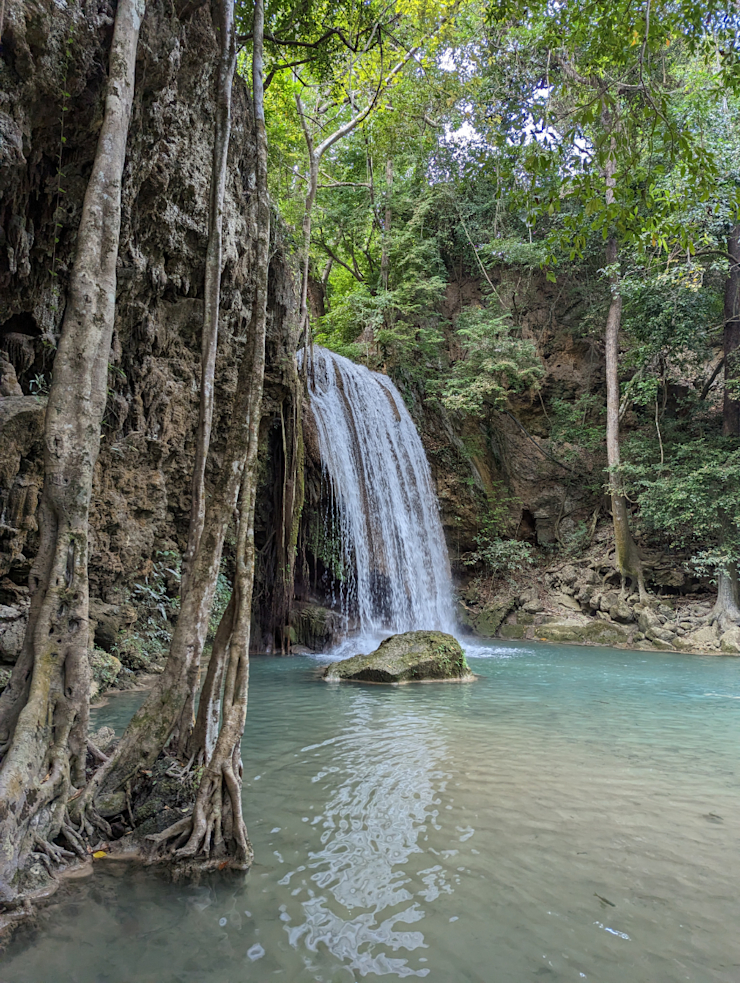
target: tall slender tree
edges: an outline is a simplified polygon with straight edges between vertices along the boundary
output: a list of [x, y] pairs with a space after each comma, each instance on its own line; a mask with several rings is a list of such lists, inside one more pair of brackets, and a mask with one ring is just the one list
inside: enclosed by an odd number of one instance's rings
[[[145, 0], [118, 0], [111, 48], [104, 114], [78, 232], [77, 247], [46, 413], [44, 439], [44, 484], [39, 513], [40, 545], [30, 578], [31, 609], [23, 650], [0, 702], [0, 739], [3, 755], [0, 778], [0, 896], [5, 905], [12, 905], [23, 895], [25, 865], [34, 850], [52, 862], [70, 853], [52, 842], [62, 833], [72, 850], [85, 854], [79, 835], [69, 822], [68, 801], [85, 784], [90, 678], [88, 651], [90, 642], [88, 577], [89, 513], [94, 468], [99, 452], [101, 423], [107, 396], [108, 363], [114, 322], [121, 215], [121, 186], [134, 89], [136, 55], [140, 28], [145, 12]], [[84, 817], [85, 830], [92, 832], [89, 817]]]
[[[604, 334], [607, 393], [606, 435], [609, 491], [612, 503], [616, 566], [622, 578], [637, 581], [641, 597], [645, 594], [642, 562], [632, 534], [621, 473], [619, 426], [619, 343], [622, 313], [620, 253], [636, 254], [648, 248], [693, 250], [702, 230], [691, 226], [660, 183], [667, 165], [678, 161], [690, 178], [695, 202], [706, 199], [716, 185], [716, 165], [701, 136], [678, 119], [671, 106], [676, 79], [665, 71], [666, 54], [675, 38], [681, 38], [680, 51], [701, 51], [712, 30], [727, 30], [729, 4], [710, 2], [697, 6], [658, 2], [602, 4], [595, 0], [582, 7], [555, 8], [540, 3], [524, 12], [515, 4], [500, 3], [495, 19], [499, 27], [494, 50], [508, 47], [506, 58], [514, 51], [518, 67], [508, 95], [501, 99], [502, 119], [506, 126], [508, 104], [514, 107], [508, 118], [517, 128], [521, 150], [519, 166], [530, 176], [526, 194], [532, 217], [547, 218], [553, 261], [564, 252], [575, 258], [600, 234], [605, 244], [605, 275], [611, 290]], [[521, 55], [527, 51], [531, 68], [522, 68]], [[522, 137], [521, 126], [530, 128]]]
[[193, 812], [164, 832], [150, 838], [154, 848], [188, 865], [246, 867], [252, 858], [242, 811], [240, 743], [246, 717], [248, 688], [251, 602], [254, 573], [254, 514], [257, 474], [256, 466], [264, 379], [270, 228], [270, 209], [267, 182], [267, 143], [264, 110], [263, 0], [255, 0], [252, 37], [252, 68], [254, 136], [256, 151], [255, 188], [252, 200], [255, 234], [253, 262], [254, 294], [247, 346], [240, 363], [228, 439], [181, 599], [181, 607], [165, 669], [127, 729], [114, 754], [99, 769], [81, 797], [78, 812], [97, 805], [104, 811], [117, 808], [123, 787], [143, 769], [150, 767], [167, 745], [186, 706], [194, 700], [197, 675], [192, 671], [203, 649], [227, 527], [234, 510], [238, 510], [234, 596], [223, 619], [201, 702], [202, 718], [185, 747], [192, 748], [191, 760], [205, 764]]
[[[216, 7], [218, 12], [217, 29], [219, 34], [220, 48], [216, 87], [216, 110], [209, 204], [209, 232], [205, 269], [201, 364], [200, 399], [195, 461], [193, 470], [191, 510], [187, 545], [183, 561], [181, 590], [186, 590], [191, 566], [204, 527], [206, 506], [205, 474], [213, 422], [215, 369], [219, 330], [221, 282], [223, 266], [223, 213], [232, 118], [232, 91], [237, 59], [237, 50], [233, 0], [218, 0]], [[180, 749], [186, 748], [192, 728], [194, 703], [200, 668], [200, 653], [195, 652], [189, 671], [188, 693], [178, 726]]]

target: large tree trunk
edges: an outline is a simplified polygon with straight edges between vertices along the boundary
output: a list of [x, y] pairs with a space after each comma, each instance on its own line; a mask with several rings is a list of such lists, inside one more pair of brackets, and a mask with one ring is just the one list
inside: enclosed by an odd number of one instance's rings
[[717, 599], [713, 609], [709, 616], [710, 622], [718, 622], [719, 628], [723, 630], [740, 624], [740, 607], [738, 603], [739, 592], [738, 585], [738, 572], [736, 564], [731, 564], [728, 570], [718, 572], [717, 579], [718, 586]]
[[[253, 65], [254, 103], [257, 154], [254, 204], [257, 237], [254, 267], [255, 291], [247, 350], [241, 362], [230, 431], [219, 478], [206, 517], [182, 601], [165, 670], [128, 727], [116, 751], [95, 775], [83, 798], [83, 806], [94, 800], [107, 810], [115, 806], [123, 788], [140, 770], [150, 767], [166, 745], [186, 700], [192, 695], [192, 666], [202, 653], [226, 529], [238, 501], [237, 568], [233, 601], [223, 620], [209, 670], [204, 698], [204, 721], [199, 721], [194, 733], [202, 743], [199, 748], [190, 743], [192, 756], [206, 762], [192, 817], [184, 818], [171, 830], [152, 838], [157, 848], [173, 846], [180, 861], [201, 867], [213, 864], [242, 867], [252, 858], [241, 810], [241, 781], [240, 742], [246, 716], [249, 663], [249, 638], [254, 559], [253, 522], [258, 444], [264, 376], [270, 213], [267, 185], [267, 151], [262, 82], [262, 47], [263, 13], [262, 0], [256, 0]], [[221, 699], [221, 727], [217, 737], [216, 708], [222, 678], [225, 690]]]
[[723, 409], [723, 431], [725, 435], [740, 436], [740, 393], [731, 391], [730, 382], [740, 386], [740, 224], [734, 227], [727, 240], [727, 250], [732, 260], [725, 285], [724, 302], [724, 355], [725, 389]]
[[88, 520], [94, 468], [99, 452], [101, 423], [107, 396], [108, 362], [114, 321], [121, 210], [121, 183], [134, 88], [136, 51], [146, 0], [119, 0], [111, 49], [105, 111], [78, 232], [78, 243], [45, 419], [45, 478], [40, 511], [40, 547], [30, 578], [32, 602], [23, 653], [16, 666], [7, 699], [0, 701], [2, 743], [5, 754], [0, 772], [0, 893], [6, 906], [17, 903], [24, 890], [24, 867], [35, 848], [50, 862], [61, 860], [62, 852], [50, 842], [62, 831], [79, 851], [81, 842], [66, 820], [67, 801], [73, 789], [84, 785], [89, 711]]
[[[182, 590], [186, 590], [191, 567], [203, 529], [205, 518], [205, 471], [211, 436], [214, 405], [214, 382], [220, 308], [220, 296], [223, 256], [223, 213], [232, 115], [231, 111], [233, 81], [237, 58], [233, 0], [221, 0], [218, 4], [219, 18], [220, 52], [216, 98], [216, 113], [209, 206], [209, 234], [205, 270], [200, 404], [195, 459], [192, 482], [192, 498], [188, 542], [183, 562]], [[194, 658], [190, 668], [189, 691], [178, 727], [180, 746], [183, 750], [189, 739], [193, 721], [193, 709], [200, 668], [200, 658]]]
[[[254, 526], [259, 436], [264, 374], [270, 227], [270, 213], [267, 180], [267, 144], [264, 111], [263, 68], [264, 0], [256, 0], [253, 33], [253, 81], [256, 151], [256, 209], [257, 243], [255, 262], [256, 289], [252, 320], [251, 384], [248, 407], [248, 438], [240, 491], [236, 551], [236, 572], [233, 596], [222, 621], [212, 657], [217, 663], [209, 668], [195, 733], [205, 743], [193, 753], [207, 762], [198, 789], [191, 822], [183, 828], [183, 821], [151, 838], [158, 848], [173, 840], [174, 856], [183, 865], [193, 864], [200, 869], [211, 866], [242, 869], [251, 863], [252, 854], [242, 810], [242, 779], [241, 742], [247, 714], [251, 605], [255, 566]], [[219, 733], [215, 724], [222, 677], [221, 724]]]
[[624, 585], [625, 579], [629, 578], [638, 585], [641, 601], [645, 596], [644, 578], [640, 555], [631, 533], [622, 480], [620, 475], [619, 408], [620, 399], [618, 370], [619, 338], [621, 323], [622, 299], [619, 287], [619, 276], [616, 267], [618, 260], [618, 249], [615, 237], [610, 237], [607, 243], [606, 258], [610, 273], [611, 298], [607, 319], [605, 337], [605, 352], [607, 395], [607, 418], [606, 435], [609, 478], [616, 552], [616, 564]]

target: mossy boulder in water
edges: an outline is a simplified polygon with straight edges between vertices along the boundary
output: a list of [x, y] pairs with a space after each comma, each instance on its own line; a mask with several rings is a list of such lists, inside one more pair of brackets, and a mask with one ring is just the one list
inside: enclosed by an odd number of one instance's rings
[[400, 683], [430, 680], [451, 680], [473, 678], [461, 647], [453, 636], [437, 631], [414, 631], [391, 636], [382, 642], [378, 649], [368, 655], [358, 655], [330, 665], [323, 673], [327, 680], [350, 680], [381, 683]]

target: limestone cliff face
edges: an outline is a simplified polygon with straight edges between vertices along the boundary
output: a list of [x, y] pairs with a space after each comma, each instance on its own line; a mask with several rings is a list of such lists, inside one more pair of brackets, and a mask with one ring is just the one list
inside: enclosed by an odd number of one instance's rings
[[[183, 549], [187, 526], [199, 385], [200, 331], [213, 129], [216, 40], [208, 5], [182, 21], [170, 0], [149, 0], [139, 43], [135, 100], [125, 167], [116, 324], [110, 360], [109, 391], [92, 506], [91, 594], [107, 602], [118, 603], [136, 580], [145, 576], [158, 552]], [[36, 548], [36, 504], [41, 483], [44, 392], [50, 378], [85, 187], [92, 163], [101, 116], [114, 3], [92, 0], [74, 8], [48, 0], [7, 0], [0, 74], [0, 367], [0, 428], [0, 603], [21, 596]], [[217, 414], [211, 463], [218, 460], [229, 421], [229, 395], [235, 387], [235, 366], [248, 329], [253, 289], [250, 269], [253, 245], [252, 191], [254, 162], [250, 98], [244, 83], [236, 81], [224, 220], [225, 262], [216, 382]], [[268, 319], [265, 433], [295, 392], [294, 278], [288, 255], [275, 232]]]

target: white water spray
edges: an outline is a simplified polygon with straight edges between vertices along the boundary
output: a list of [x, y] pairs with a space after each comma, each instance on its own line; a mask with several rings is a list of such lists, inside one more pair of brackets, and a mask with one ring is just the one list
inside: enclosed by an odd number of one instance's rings
[[360, 637], [351, 641], [353, 651], [370, 651], [384, 634], [423, 629], [455, 631], [449, 561], [430, 471], [419, 435], [397, 389], [389, 379], [328, 350], [314, 346], [311, 406], [317, 427], [322, 465], [332, 493], [333, 522], [340, 537], [345, 578], [340, 599], [343, 610], [357, 614]]

